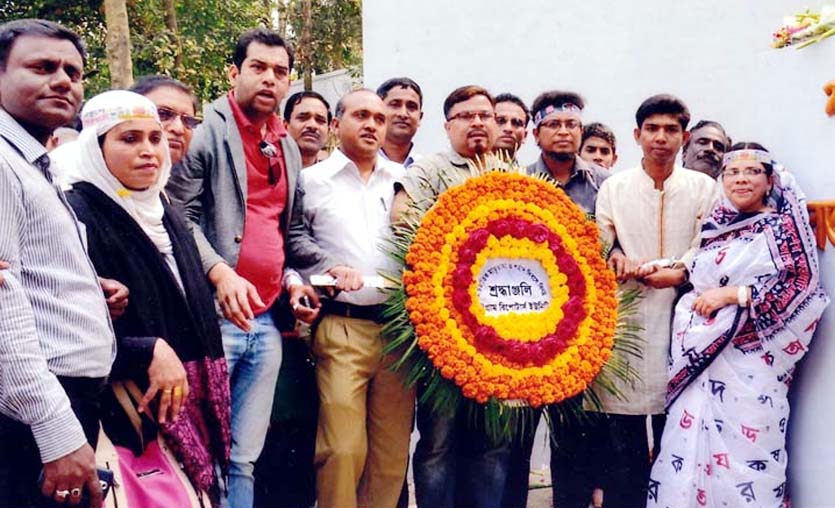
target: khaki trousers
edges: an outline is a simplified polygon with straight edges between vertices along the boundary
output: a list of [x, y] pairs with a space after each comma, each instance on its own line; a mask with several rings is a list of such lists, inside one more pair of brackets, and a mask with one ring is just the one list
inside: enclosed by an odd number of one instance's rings
[[320, 398], [320, 408], [316, 442], [317, 498], [319, 508], [395, 508], [406, 474], [415, 403], [415, 392], [405, 388], [402, 376], [387, 370], [393, 359], [382, 355], [381, 326], [372, 321], [329, 315], [323, 318], [316, 331], [313, 350], [317, 360], [316, 375]]

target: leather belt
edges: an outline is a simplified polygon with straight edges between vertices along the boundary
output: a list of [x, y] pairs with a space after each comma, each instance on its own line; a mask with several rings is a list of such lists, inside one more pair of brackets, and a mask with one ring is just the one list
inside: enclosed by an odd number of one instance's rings
[[382, 323], [382, 314], [385, 306], [381, 304], [363, 306], [342, 302], [329, 300], [323, 303], [323, 309], [326, 314], [332, 314], [350, 318], [369, 320], [379, 323]]

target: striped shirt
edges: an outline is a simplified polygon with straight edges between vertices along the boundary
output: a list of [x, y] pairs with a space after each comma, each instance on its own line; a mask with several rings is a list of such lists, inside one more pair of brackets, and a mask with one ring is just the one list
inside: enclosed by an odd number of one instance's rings
[[31, 427], [43, 462], [53, 461], [78, 449], [86, 442], [83, 431], [56, 376], [98, 378], [108, 376], [115, 353], [115, 342], [106, 304], [94, 269], [86, 253], [79, 224], [60, 190], [53, 184], [45, 148], [22, 128], [8, 113], [0, 108], [0, 258], [12, 265], [4, 273], [5, 283], [0, 286], [0, 413]]

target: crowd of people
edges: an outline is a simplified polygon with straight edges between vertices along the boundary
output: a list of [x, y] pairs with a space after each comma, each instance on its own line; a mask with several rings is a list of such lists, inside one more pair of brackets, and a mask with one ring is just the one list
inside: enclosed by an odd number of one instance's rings
[[[606, 507], [787, 506], [785, 441], [788, 385], [829, 300], [820, 286], [818, 260], [801, 190], [763, 145], [732, 142], [720, 123], [702, 120], [689, 129], [690, 113], [682, 100], [667, 94], [651, 96], [637, 108], [634, 138], [644, 155], [628, 169], [610, 171], [619, 158], [613, 130], [584, 120], [585, 99], [575, 92], [545, 90], [528, 107], [518, 96], [468, 84], [452, 91], [442, 105], [449, 148], [424, 156], [415, 151], [413, 141], [423, 118], [423, 91], [411, 78], [391, 78], [377, 88], [348, 91], [333, 108], [318, 92], [299, 92], [286, 99], [294, 62], [293, 48], [276, 33], [259, 27], [241, 35], [231, 55], [229, 91], [201, 108], [188, 86], [168, 76], [143, 76], [128, 90], [109, 90], [82, 102], [86, 52], [79, 36], [55, 22], [17, 19], [0, 28], [0, 507], [78, 506], [84, 494], [95, 508], [103, 502], [94, 455], [100, 424], [111, 441], [141, 454], [143, 449], [111, 387], [128, 380], [145, 392], [137, 410], [152, 414], [195, 488], [208, 494], [213, 504], [235, 508], [288, 506], [332, 508], [405, 506], [411, 432], [415, 423], [420, 435], [412, 460], [417, 507], [517, 508], [526, 506], [535, 425], [517, 428], [513, 439], [493, 440], [462, 411], [442, 416], [391, 366], [397, 357], [383, 350], [384, 301], [374, 275], [398, 268], [379, 247], [410, 204], [433, 202], [455, 172], [470, 173], [469, 161], [493, 157], [497, 164], [513, 164], [530, 131], [541, 153], [525, 170], [548, 178], [596, 221], [620, 286], [641, 293], [635, 319], [642, 329], [641, 354], [629, 360], [639, 380], [618, 385], [619, 397], [601, 389], [599, 407], [581, 394], [545, 411], [554, 426], [550, 458], [555, 507]], [[298, 322], [313, 324], [309, 344], [300, 336]], [[312, 287], [311, 275], [330, 277]]]

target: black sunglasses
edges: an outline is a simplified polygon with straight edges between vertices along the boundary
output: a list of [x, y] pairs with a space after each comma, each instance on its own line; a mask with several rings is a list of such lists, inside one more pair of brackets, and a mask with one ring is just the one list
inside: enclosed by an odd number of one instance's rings
[[189, 115], [177, 113], [176, 111], [165, 107], [157, 107], [158, 115], [161, 122], [168, 122], [179, 116], [184, 126], [189, 129], [192, 130], [201, 124], [202, 120], [198, 118]]

